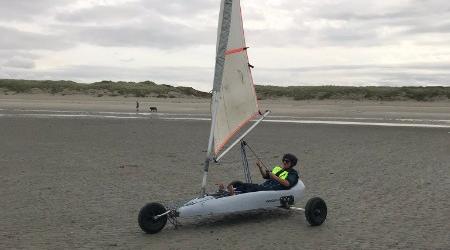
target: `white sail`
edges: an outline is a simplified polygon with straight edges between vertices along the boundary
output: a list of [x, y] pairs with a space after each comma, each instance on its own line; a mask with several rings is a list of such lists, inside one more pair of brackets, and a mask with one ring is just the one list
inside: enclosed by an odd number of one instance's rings
[[218, 33], [216, 66], [213, 93], [213, 118], [215, 120], [212, 124], [214, 148], [214, 154], [217, 155], [230, 139], [247, 123], [257, 115], [259, 114], [259, 109], [254, 86], [249, 65], [245, 40], [241, 13], [240, 0], [222, 0]]

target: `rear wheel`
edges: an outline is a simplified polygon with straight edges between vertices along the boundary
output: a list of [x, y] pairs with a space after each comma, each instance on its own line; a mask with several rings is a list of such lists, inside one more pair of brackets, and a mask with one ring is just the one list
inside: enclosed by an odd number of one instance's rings
[[155, 220], [155, 216], [162, 214], [167, 211], [165, 207], [162, 204], [158, 203], [148, 203], [141, 209], [139, 213], [138, 220], [139, 225], [143, 231], [150, 234], [154, 234], [159, 232], [159, 231], [163, 229], [167, 222], [167, 215], [162, 216], [156, 219]]
[[305, 215], [307, 220], [311, 226], [318, 226], [322, 224], [325, 220], [327, 215], [327, 208], [326, 204], [324, 200], [318, 197], [314, 197], [309, 200], [306, 205], [305, 210]]

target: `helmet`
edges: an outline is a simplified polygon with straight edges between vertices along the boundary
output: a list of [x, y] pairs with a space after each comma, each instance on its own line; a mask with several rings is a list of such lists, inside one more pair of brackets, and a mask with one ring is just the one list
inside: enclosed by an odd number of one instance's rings
[[291, 162], [291, 167], [294, 167], [297, 163], [298, 160], [296, 156], [292, 154], [288, 153], [289, 154], [285, 154], [282, 159], [283, 161], [286, 160], [290, 162]]

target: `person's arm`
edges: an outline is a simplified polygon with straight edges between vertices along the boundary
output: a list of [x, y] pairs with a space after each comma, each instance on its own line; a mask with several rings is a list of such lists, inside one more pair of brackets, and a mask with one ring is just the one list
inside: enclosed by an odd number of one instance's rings
[[263, 170], [261, 164], [262, 163], [258, 160], [256, 163], [256, 164], [258, 167], [261, 174], [264, 179], [270, 179], [270, 177], [267, 173], [267, 171]]
[[289, 183], [291, 188], [292, 187], [295, 186], [298, 182], [299, 177], [297, 173], [298, 172], [290, 172], [287, 177], [286, 179]]
[[290, 185], [289, 181], [281, 179], [281, 178], [270, 172], [268, 172], [269, 174], [270, 179], [276, 180], [277, 181], [282, 185], [286, 187], [290, 187]]

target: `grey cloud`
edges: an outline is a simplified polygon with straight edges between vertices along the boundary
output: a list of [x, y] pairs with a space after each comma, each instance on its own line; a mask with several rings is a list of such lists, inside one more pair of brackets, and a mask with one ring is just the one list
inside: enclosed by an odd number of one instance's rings
[[[267, 29], [263, 30], [250, 30], [246, 31], [246, 39], [248, 43], [247, 46], [251, 47], [255, 45], [261, 47], [265, 46], [272, 47], [277, 47], [281, 48], [293, 45], [300, 46], [298, 45], [309, 46], [317, 46], [316, 35], [312, 31], [302, 27], [298, 27], [293, 30], [271, 30]], [[250, 35], [252, 40], [247, 39]], [[253, 44], [249, 42], [254, 41]]]
[[[184, 0], [173, 0], [169, 1], [155, 0], [143, 0], [139, 2], [129, 2], [118, 5], [114, 5], [108, 6], [100, 5], [85, 9], [81, 9], [70, 12], [58, 13], [55, 18], [59, 21], [74, 23], [100, 23], [118, 21], [123, 22], [129, 19], [140, 20], [144, 21], [146, 17], [152, 16], [170, 21], [170, 19], [183, 19], [189, 22], [201, 15], [210, 14], [217, 17], [218, 13], [219, 1], [211, 0], [189, 0], [188, 2]], [[141, 21], [139, 25], [145, 25]], [[217, 23], [216, 19], [214, 19], [214, 23]]]
[[[58, 14], [57, 19], [60, 23], [53, 26], [55, 29], [68, 30], [67, 35], [71, 40], [80, 41], [100, 46], [143, 47], [150, 47], [162, 49], [169, 49], [190, 46], [196, 46], [202, 44], [214, 44], [216, 30], [211, 27], [188, 27], [188, 25], [178, 22], [173, 22], [171, 17], [180, 18], [180, 16], [175, 14], [177, 11], [181, 11], [179, 8], [183, 9], [184, 17], [189, 22], [196, 18], [196, 9], [201, 9], [193, 3], [189, 4], [179, 1], [175, 1], [163, 4], [155, 4], [159, 1], [147, 1], [138, 4], [133, 3], [117, 6], [99, 6], [88, 9], [79, 10], [71, 13]], [[154, 6], [154, 8], [144, 9], [145, 6]]]
[[304, 47], [338, 46], [356, 47], [369, 46], [374, 46], [380, 44], [382, 41], [375, 30], [365, 29], [364, 27], [354, 26], [346, 26], [344, 27], [330, 27], [324, 28], [319, 31], [315, 31], [304, 27], [297, 27], [296, 29], [286, 30], [266, 30], [250, 31], [245, 34], [253, 36], [251, 41], [254, 41], [258, 46], [279, 47], [287, 47], [291, 46]]
[[33, 53], [24, 51], [22, 50], [6, 50], [0, 49], [0, 59], [8, 59], [14, 57], [18, 57], [31, 59], [35, 59], [39, 58], [39, 56]]
[[355, 21], [361, 22], [380, 21], [390, 21], [395, 22], [401, 19], [409, 18], [421, 15], [421, 12], [411, 5], [407, 5], [399, 6], [396, 8], [385, 6], [387, 7], [375, 8], [372, 2], [355, 1], [351, 0], [349, 1], [342, 1], [325, 3], [320, 8], [316, 8], [311, 11], [310, 17], [314, 18], [334, 20]]
[[[62, 50], [80, 43], [87, 43], [100, 46], [149, 47], [166, 50], [206, 44], [213, 45], [215, 41], [219, 0], [142, 0], [138, 2], [130, 2], [114, 6], [99, 6], [66, 12], [59, 8], [74, 2], [67, 0], [58, 1], [50, 0], [31, 1], [21, 0], [0, 0], [0, 20], [30, 22], [53, 32], [46, 34], [20, 31], [11, 27], [0, 27], [0, 66], [0, 76], [6, 76], [42, 79], [65, 79], [86, 81], [107, 80], [154, 80], [166, 83], [177, 82], [197, 82], [205, 90], [209, 88], [212, 77], [212, 68], [149, 68], [129, 69], [105, 67], [82, 66], [62, 68], [45, 71], [32, 70], [33, 54], [20, 54], [28, 50]], [[342, 46], [372, 46], [398, 43], [404, 40], [418, 42], [415, 36], [424, 35], [443, 40], [450, 31], [450, 5], [447, 0], [417, 1], [402, 1], [403, 5], [386, 5], [382, 2], [353, 0], [339, 1], [285, 1], [271, 7], [284, 11], [295, 20], [296, 27], [288, 29], [248, 29], [246, 33], [254, 41], [250, 45], [277, 47], [281, 48], [291, 46], [299, 47]], [[435, 64], [381, 65], [354, 65], [292, 68], [288, 69], [257, 69], [254, 76], [258, 83], [293, 84], [297, 83], [310, 84], [353, 84], [403, 84], [427, 82], [433, 84], [448, 84], [450, 68], [447, 63]], [[247, 22], [264, 20], [262, 13], [249, 8], [243, 10]], [[34, 18], [40, 16], [50, 23], [35, 23]], [[373, 3], [379, 3], [376, 8], [371, 8]], [[385, 28], [392, 32], [384, 33]], [[450, 42], [450, 36], [446, 41]]]
[[51, 0], [0, 0], [0, 20], [4, 20], [9, 21], [13, 20], [22, 21], [29, 21], [37, 16], [45, 16], [51, 13], [54, 8], [64, 6], [69, 3], [74, 2], [70, 0], [57, 0], [59, 1]]
[[165, 25], [157, 27], [155, 25], [146, 27], [120, 26], [88, 27], [77, 27], [78, 31], [74, 31], [73, 35], [77, 36], [77, 40], [97, 45], [104, 46], [139, 47], [152, 47], [166, 49], [170, 49], [184, 46], [199, 45], [199, 44], [212, 43], [213, 39], [211, 32], [201, 31], [194, 31], [189, 29], [166, 23]]
[[[450, 33], [450, 22], [445, 22], [447, 23], [439, 23], [435, 24], [435, 23], [417, 25], [408, 29], [401, 33], [406, 34], [417, 34], [436, 33]], [[450, 14], [449, 17], [450, 19]]]
[[[67, 30], [67, 38], [77, 42], [83, 41], [102, 46], [139, 46], [154, 47], [163, 49], [202, 44], [214, 44], [218, 10], [220, 0], [173, 0], [169, 1], [155, 0], [143, 0], [136, 2], [128, 2], [110, 6], [102, 5], [70, 11], [56, 13], [58, 7], [62, 7], [72, 2], [68, 0], [60, 1], [44, 0], [36, 1], [16, 0], [18, 1], [0, 0], [0, 5], [6, 8], [0, 8], [0, 16], [11, 15], [15, 20], [41, 14], [50, 16], [55, 15], [56, 25], [50, 26], [51, 28]], [[316, 2], [298, 0], [296, 1], [284, 1], [271, 7], [286, 11], [288, 15], [294, 17], [297, 27], [287, 30], [275, 30], [265, 29], [264, 32], [249, 29], [247, 34], [254, 34], [263, 44], [281, 46], [293, 45], [314, 46], [330, 45], [347, 46], [371, 46], [389, 43], [396, 43], [408, 36], [430, 33], [449, 33], [450, 26], [446, 21], [450, 19], [450, 4], [445, 0], [420, 0], [405, 2], [401, 5], [379, 4], [369, 1], [351, 0]], [[318, 29], [307, 25], [312, 21], [345, 21], [338, 26], [328, 25]], [[243, 11], [248, 21], [256, 21], [264, 19], [261, 13], [250, 8]], [[194, 27], [183, 24], [184, 19], [188, 25], [196, 20], [204, 23], [199, 27]], [[395, 32], [386, 35], [383, 31], [386, 28], [391, 29], [396, 28]], [[280, 37], [279, 41], [267, 38], [267, 33], [272, 37]]]
[[[36, 1], [29, 2], [21, 0], [10, 3], [4, 0], [0, 0], [1, 6], [7, 6], [8, 12], [12, 12], [12, 19], [18, 19], [31, 22], [36, 15], [45, 13], [50, 17], [55, 15], [54, 21], [47, 23], [34, 23], [41, 26], [48, 30], [52, 30], [54, 34], [44, 34], [18, 31], [11, 28], [1, 27], [0, 48], [7, 49], [49, 49], [53, 50], [67, 48], [81, 42], [102, 46], [118, 46], [127, 47], [140, 46], [164, 49], [203, 44], [214, 44], [215, 36], [215, 30], [208, 27], [189, 27], [181, 22], [184, 18], [187, 24], [202, 15], [217, 15], [219, 2], [212, 0], [192, 0], [188, 2], [179, 0], [168, 1], [154, 0], [147, 0], [139, 2], [129, 2], [118, 5], [106, 6], [102, 5], [70, 11], [56, 7], [65, 7], [70, 1], [55, 2], [50, 0]], [[6, 8], [0, 8], [0, 14]], [[217, 21], [214, 17], [214, 29]], [[196, 21], [204, 20], [204, 16]], [[173, 19], [178, 20], [173, 23]]]
[[34, 66], [34, 60], [38, 58], [40, 58], [39, 57], [31, 53], [19, 51], [17, 50], [1, 50], [0, 48], [0, 66], [7, 67], [29, 68], [33, 68]]
[[21, 50], [4, 50], [0, 49], [0, 72], [8, 75], [4, 75], [9, 78], [14, 77], [14, 73], [12, 76], [6, 73], [14, 72], [14, 69], [20, 69], [18, 70], [29, 69], [33, 69], [35, 66], [35, 60], [39, 58], [39, 56], [35, 54], [29, 52], [25, 52]]
[[6, 61], [2, 66], [6, 67], [17, 68], [31, 69], [35, 67], [35, 65], [34, 61], [28, 58], [18, 57], [16, 56]]
[[188, 0], [190, 1], [182, 0], [173, 0], [169, 1], [155, 0], [143, 0], [138, 3], [145, 8], [153, 10], [163, 15], [170, 16], [183, 17], [196, 15], [200, 13], [207, 13], [211, 11], [218, 12], [220, 1], [216, 0]]
[[2, 34], [0, 37], [0, 48], [4, 50], [7, 49], [16, 50], [14, 49], [31, 50], [37, 49], [52, 50], [59, 50], [69, 48], [74, 44], [65, 40], [60, 36], [56, 35], [51, 35], [36, 33], [20, 31], [16, 29], [8, 28], [0, 26], [0, 34]]
[[59, 13], [55, 16], [56, 20], [63, 22], [70, 23], [87, 23], [100, 24], [105, 23], [110, 25], [115, 22], [122, 22], [130, 20], [143, 18], [148, 13], [141, 7], [134, 4], [123, 4], [125, 5], [113, 6], [96, 6], [91, 8], [85, 9], [81, 9], [70, 12]]
[[[445, 0], [397, 2], [390, 2], [385, 4], [375, 1], [344, 0], [338, 1], [321, 2], [320, 4], [308, 2], [290, 2], [289, 10], [295, 18], [295, 22], [304, 30], [309, 30], [309, 36], [312, 36], [313, 46], [331, 45], [348, 46], [374, 46], [376, 45], [398, 43], [406, 39], [414, 39], [410, 37], [428, 33], [447, 33], [449, 32], [450, 4]], [[308, 23], [324, 21], [321, 28], [309, 26]], [[311, 46], [310, 41], [294, 40], [298, 44]], [[338, 24], [332, 23], [338, 20]], [[388, 33], [384, 32], [387, 30], [391, 31]]]
[[353, 20], [362, 21], [370, 21], [385, 20], [389, 20], [393, 21], [396, 19], [401, 19], [408, 18], [412, 16], [412, 13], [406, 10], [399, 12], [377, 13], [369, 13], [363, 14], [352, 12], [345, 12], [323, 13], [319, 16], [329, 19], [344, 20], [349, 21]]
[[375, 30], [366, 29], [357, 25], [343, 26], [345, 27], [335, 28], [329, 27], [322, 30], [322, 32], [318, 35], [317, 39], [327, 45], [343, 45], [341, 44], [364, 46], [369, 46], [377, 44], [379, 40], [377, 33]]

